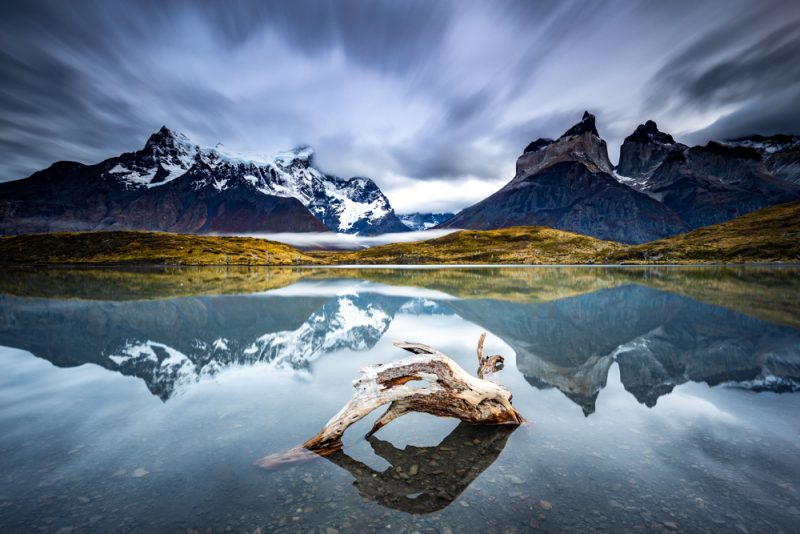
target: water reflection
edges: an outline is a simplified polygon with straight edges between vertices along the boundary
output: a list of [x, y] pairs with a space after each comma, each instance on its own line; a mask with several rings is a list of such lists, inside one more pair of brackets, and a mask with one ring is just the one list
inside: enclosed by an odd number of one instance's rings
[[387, 507], [415, 514], [427, 514], [447, 507], [482, 473], [498, 458], [511, 434], [516, 428], [505, 425], [484, 426], [461, 423], [436, 446], [428, 447], [407, 446], [401, 449], [373, 435], [367, 439], [374, 453], [387, 461], [391, 466], [382, 471], [376, 470], [340, 451], [326, 459], [347, 471], [356, 479], [353, 483], [361, 496]]
[[[453, 314], [496, 335], [515, 351], [517, 368], [534, 388], [557, 388], [589, 415], [595, 411], [598, 394], [605, 386], [610, 365], [618, 361], [624, 388], [649, 408], [679, 384], [691, 381], [713, 385], [728, 383], [756, 391], [794, 391], [800, 388], [800, 329], [769, 322], [726, 308], [653, 287], [669, 287], [667, 280], [690, 280], [693, 294], [703, 294], [701, 277], [679, 272], [577, 269], [569, 279], [560, 274], [571, 270], [506, 269], [495, 287], [486, 280], [487, 270], [442, 270], [402, 271], [392, 280], [383, 270], [360, 271], [371, 281], [353, 280], [354, 270], [293, 271], [276, 275], [238, 274], [229, 278], [238, 290], [250, 278], [259, 290], [268, 279], [273, 288], [257, 295], [176, 297], [156, 300], [97, 300], [0, 296], [0, 344], [29, 351], [63, 368], [89, 363], [144, 380], [150, 391], [164, 401], [202, 378], [214, 376], [226, 368], [266, 363], [301, 376], [310, 376], [315, 359], [341, 350], [368, 351], [379, 341], [398, 314], [425, 315]], [[758, 280], [761, 294], [765, 280], [728, 272], [727, 286], [713, 277], [715, 301], [725, 301], [723, 286], [740, 295], [750, 280]], [[87, 284], [77, 284], [75, 272], [40, 274], [48, 283], [29, 285], [34, 295], [52, 285], [51, 276], [65, 278], [85, 295]], [[135, 272], [136, 285], [117, 273], [112, 279], [119, 286], [146, 285], [147, 273]], [[460, 298], [441, 290], [457, 288], [478, 298]], [[785, 283], [780, 291], [791, 299], [796, 287]], [[6, 285], [14, 293], [23, 293], [20, 284]], [[489, 284], [482, 293], [471, 289], [480, 283]], [[685, 294], [687, 285], [676, 282], [674, 288]], [[767, 280], [785, 272], [766, 271]], [[530, 295], [521, 290], [534, 282]], [[395, 286], [379, 283], [375, 280], [392, 281]], [[785, 308], [777, 298], [775, 309]]]
[[26, 350], [60, 367], [69, 367], [93, 363], [128, 376], [142, 378], [152, 393], [165, 400], [204, 377], [213, 377], [225, 368], [268, 363], [278, 369], [293, 371], [300, 376], [310, 374], [313, 361], [325, 354], [342, 350], [367, 351], [381, 338], [397, 313], [448, 313], [433, 302], [374, 294], [349, 294], [335, 297], [305, 296], [258, 296], [203, 297], [140, 301], [101, 301], [30, 299], [0, 296], [0, 344]]
[[[20, 271], [0, 273], [0, 515], [1, 531], [85, 532], [186, 531], [348, 531], [479, 531], [568, 530], [633, 531], [646, 529], [792, 531], [798, 519], [798, 395], [776, 393], [796, 390], [800, 381], [800, 273], [797, 269], [709, 268], [490, 268], [486, 269], [349, 269], [105, 271]], [[498, 379], [514, 392], [514, 403], [532, 424], [510, 435], [510, 429], [459, 426], [440, 441], [456, 422], [401, 417], [367, 442], [357, 429], [345, 436], [345, 450], [335, 457], [265, 474], [251, 463], [266, 452], [286, 450], [313, 435], [352, 394], [351, 382], [361, 367], [402, 357], [390, 341], [407, 338], [430, 343], [472, 371], [477, 336], [488, 330], [488, 350], [508, 357]]]
[[593, 413], [598, 394], [605, 386], [609, 368], [614, 361], [619, 362], [623, 386], [641, 403], [651, 407], [677, 385], [690, 381], [714, 385], [734, 382], [745, 388], [779, 391], [796, 390], [800, 384], [800, 330], [772, 324], [717, 306], [710, 305], [667, 292], [637, 285], [627, 285], [546, 303], [529, 304], [481, 300], [464, 300], [450, 303], [450, 307], [464, 319], [484, 326], [511, 346], [517, 354], [517, 367], [531, 384], [538, 388], [555, 387], [581, 407], [586, 415]]

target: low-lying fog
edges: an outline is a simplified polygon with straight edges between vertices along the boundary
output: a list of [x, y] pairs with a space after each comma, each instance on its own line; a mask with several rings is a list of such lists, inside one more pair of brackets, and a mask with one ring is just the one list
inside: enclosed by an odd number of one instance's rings
[[374, 236], [363, 236], [347, 234], [339, 234], [330, 232], [314, 233], [269, 233], [235, 234], [240, 236], [266, 239], [281, 242], [300, 249], [311, 250], [328, 250], [332, 249], [343, 250], [354, 250], [392, 243], [422, 241], [441, 237], [458, 230], [454, 229], [443, 229], [437, 230], [414, 231], [397, 233], [390, 233]]

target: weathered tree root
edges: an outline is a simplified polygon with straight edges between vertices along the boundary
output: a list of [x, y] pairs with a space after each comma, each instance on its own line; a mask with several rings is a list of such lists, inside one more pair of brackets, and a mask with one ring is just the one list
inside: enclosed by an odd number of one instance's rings
[[341, 438], [347, 428], [384, 404], [389, 404], [388, 409], [375, 423], [367, 435], [368, 437], [393, 420], [410, 412], [422, 412], [444, 417], [454, 417], [468, 423], [520, 425], [524, 420], [511, 405], [512, 394], [505, 388], [483, 377], [501, 368], [503, 357], [498, 355], [483, 357], [484, 333], [478, 342], [479, 378], [469, 375], [458, 364], [442, 353], [424, 344], [395, 341], [396, 346], [415, 354], [415, 356], [394, 362], [365, 368], [359, 378], [353, 382], [356, 391], [351, 399], [325, 426], [318, 434], [301, 445], [288, 451], [267, 456], [255, 462], [262, 468], [269, 469], [304, 460], [314, 455], [329, 456], [342, 448]]

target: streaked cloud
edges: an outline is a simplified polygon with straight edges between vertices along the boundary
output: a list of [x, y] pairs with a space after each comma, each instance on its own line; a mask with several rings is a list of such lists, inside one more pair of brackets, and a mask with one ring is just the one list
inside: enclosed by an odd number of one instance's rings
[[620, 141], [648, 117], [683, 141], [695, 142], [747, 134], [800, 131], [800, 5], [795, 1], [712, 0], [707, 2], [677, 2], [381, 1], [75, 1], [5, 0], [0, 8], [0, 180], [18, 179], [61, 159], [95, 162], [140, 147], [151, 132], [166, 124], [209, 146], [221, 142], [232, 151], [264, 155], [306, 142], [316, 147], [318, 165], [332, 174], [373, 176], [400, 211], [460, 209], [510, 178], [516, 157], [532, 138], [560, 135], [587, 108], [594, 112], [615, 160]]

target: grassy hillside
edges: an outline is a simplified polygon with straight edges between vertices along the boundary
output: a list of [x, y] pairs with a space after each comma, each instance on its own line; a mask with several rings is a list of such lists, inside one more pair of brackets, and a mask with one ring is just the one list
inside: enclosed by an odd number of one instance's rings
[[302, 252], [288, 245], [254, 238], [199, 236], [149, 232], [101, 232], [42, 234], [0, 237], [0, 263], [14, 264], [168, 265], [244, 265], [248, 266], [314, 264], [613, 264], [780, 262], [800, 262], [800, 201], [765, 209], [716, 225], [642, 245], [630, 246], [543, 227], [518, 227], [485, 231], [465, 230], [427, 241], [391, 244], [358, 251], [322, 251]]
[[610, 257], [611, 263], [728, 263], [751, 262], [800, 262], [800, 201], [763, 209], [731, 220], [727, 222], [698, 229], [688, 233], [640, 245], [625, 247], [614, 252]]
[[800, 262], [800, 202], [776, 206], [751, 213], [721, 224], [706, 227], [684, 234], [636, 246], [629, 246], [568, 232], [542, 227], [518, 227], [486, 231], [460, 231], [441, 238], [415, 243], [391, 244], [353, 252], [308, 252], [312, 257], [338, 264], [478, 264], [486, 263], [507, 264], [622, 264], [779, 262]]
[[484, 231], [466, 230], [453, 233], [443, 237], [421, 242], [390, 244], [352, 252], [308, 252], [312, 256], [332, 263], [345, 264], [563, 264], [602, 263], [614, 252], [624, 249], [623, 245], [578, 234], [541, 227], [515, 227], [505, 229]]
[[318, 262], [289, 245], [254, 238], [185, 235], [156, 232], [116, 232], [53, 233], [0, 237], [0, 263], [27, 264], [92, 264], [125, 265], [135, 264], [150, 265], [287, 265]]

